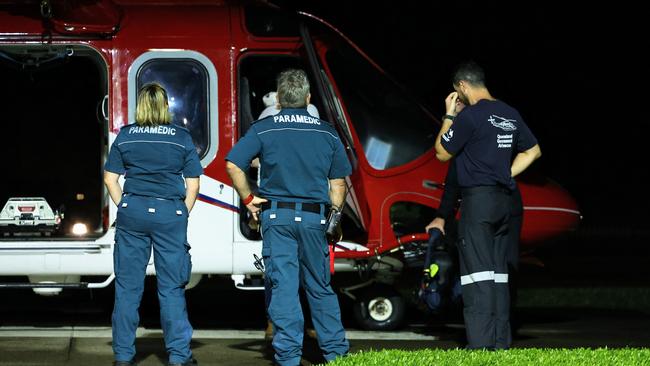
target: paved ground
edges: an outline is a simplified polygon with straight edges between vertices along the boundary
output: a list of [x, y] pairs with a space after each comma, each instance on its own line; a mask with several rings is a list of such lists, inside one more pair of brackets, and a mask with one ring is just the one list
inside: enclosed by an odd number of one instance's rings
[[[48, 329], [5, 329], [0, 329], [0, 354], [2, 358], [1, 365], [110, 365], [112, 359], [110, 333], [110, 329], [83, 329], [79, 330], [63, 329], [56, 330]], [[225, 330], [223, 331], [198, 331], [192, 345], [195, 356], [202, 365], [271, 365], [272, 352], [263, 338], [263, 331], [243, 331]], [[383, 348], [420, 348], [429, 346], [436, 341], [434, 337], [410, 332], [392, 333], [373, 333], [370, 338], [383, 337], [387, 339], [371, 339], [361, 332], [352, 332], [351, 336], [354, 349]], [[145, 366], [164, 365], [166, 358], [160, 330], [147, 331], [141, 330], [137, 343], [139, 364]], [[316, 341], [310, 338], [305, 340], [305, 365], [323, 362], [317, 351]]]
[[[650, 347], [650, 285], [647, 281], [650, 275], [650, 247], [644, 237], [634, 245], [628, 240], [602, 240], [600, 245], [589, 238], [539, 251], [544, 267], [524, 266], [519, 280], [520, 288], [536, 291], [544, 297], [553, 295], [553, 287], [571, 293], [572, 289], [606, 289], [589, 301], [572, 298], [563, 303], [561, 295], [557, 301], [522, 301], [516, 312], [516, 321], [520, 324], [513, 347]], [[43, 297], [32, 294], [30, 290], [3, 290], [0, 294], [0, 366], [17, 365], [110, 365], [112, 360], [110, 330], [113, 289], [109, 288], [95, 291], [66, 291], [57, 297]], [[190, 317], [196, 331], [192, 347], [201, 365], [270, 365], [272, 353], [261, 332], [265, 325], [263, 293], [235, 290], [228, 279], [213, 278], [204, 281], [187, 294]], [[438, 318], [423, 314], [414, 307], [408, 309], [408, 326], [400, 332], [360, 332], [352, 318], [349, 301], [342, 297], [342, 315], [351, 341], [352, 351], [388, 348], [414, 349], [462, 347], [464, 330], [458, 316]], [[149, 278], [141, 309], [141, 330], [137, 341], [138, 359], [142, 366], [164, 365], [166, 356], [159, 325], [154, 279]], [[322, 362], [315, 339], [305, 338], [304, 366]], [[611, 300], [602, 294], [615, 294]]]
[[[524, 310], [519, 313], [527, 322], [519, 330], [513, 346], [522, 347], [650, 347], [650, 317], [633, 314], [612, 314], [608, 312], [585, 312], [581, 310], [574, 310], [557, 317], [557, 310], [536, 309], [532, 311]], [[8, 326], [0, 328], [0, 366], [51, 365], [110, 365], [112, 361], [110, 327], [42, 327]], [[196, 330], [192, 348], [201, 365], [271, 365], [272, 352], [261, 330]], [[347, 331], [353, 351], [372, 349], [390, 349], [453, 348], [462, 346], [463, 325], [457, 322], [436, 325], [412, 326], [400, 332], [370, 332], [351, 330]], [[160, 330], [154, 329], [140, 329], [137, 343], [139, 364], [143, 366], [165, 365], [166, 356]], [[322, 362], [315, 339], [306, 337], [303, 365], [317, 364]]]

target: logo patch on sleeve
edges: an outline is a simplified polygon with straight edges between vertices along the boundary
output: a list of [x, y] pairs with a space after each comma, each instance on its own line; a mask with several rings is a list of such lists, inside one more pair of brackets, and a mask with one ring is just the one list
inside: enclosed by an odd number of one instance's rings
[[453, 137], [454, 131], [450, 128], [446, 133], [442, 135], [442, 138], [447, 142], [449, 142]]

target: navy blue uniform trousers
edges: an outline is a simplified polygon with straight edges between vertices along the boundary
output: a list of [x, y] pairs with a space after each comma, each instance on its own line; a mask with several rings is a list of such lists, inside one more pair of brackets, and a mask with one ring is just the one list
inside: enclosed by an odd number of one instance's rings
[[326, 360], [330, 361], [339, 356], [347, 353], [349, 346], [341, 320], [338, 298], [330, 286], [329, 250], [325, 235], [325, 225], [324, 208], [321, 204], [321, 214], [302, 211], [300, 205], [293, 209], [277, 209], [277, 203], [273, 202], [271, 208], [264, 211], [261, 217], [263, 240], [263, 248], [262, 252], [267, 280], [270, 287], [270, 294], [267, 298], [267, 311], [274, 328], [273, 346], [275, 350], [275, 360], [281, 365], [299, 365], [301, 360], [304, 328], [304, 320], [299, 298], [299, 285], [304, 288], [309, 305], [312, 321], [317, 334], [318, 343]]
[[186, 307], [184, 286], [188, 283], [191, 272], [191, 261], [187, 239], [187, 226], [188, 212], [183, 200], [167, 200], [126, 194], [118, 206], [114, 252], [115, 292], [115, 301], [112, 319], [113, 347], [116, 361], [131, 361], [136, 353], [135, 347], [136, 331], [139, 321], [138, 310], [143, 293], [146, 270], [153, 247], [162, 330], [170, 363], [181, 363], [191, 359], [190, 343], [193, 330], [189, 322]]
[[468, 348], [475, 349], [506, 349], [510, 347], [511, 337], [509, 316], [510, 304], [508, 281], [508, 253], [511, 249], [509, 231], [509, 221], [512, 210], [512, 202], [511, 193], [505, 188], [493, 186], [481, 186], [462, 190], [461, 217], [459, 224], [459, 240], [458, 244], [464, 313]]

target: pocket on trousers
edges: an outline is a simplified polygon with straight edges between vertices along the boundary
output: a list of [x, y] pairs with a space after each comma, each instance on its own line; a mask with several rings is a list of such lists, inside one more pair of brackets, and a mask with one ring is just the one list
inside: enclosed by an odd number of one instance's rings
[[113, 252], [113, 273], [118, 273], [120, 266], [119, 267], [120, 262], [119, 257], [119, 251], [120, 245], [117, 244], [117, 242], [114, 243]]
[[190, 255], [189, 251], [190, 247], [189, 244], [185, 244], [185, 250], [183, 263], [181, 275], [181, 281], [183, 286], [187, 285], [188, 284], [191, 277], [192, 267], [191, 255]]
[[294, 216], [290, 216], [285, 213], [276, 212], [274, 213], [270, 210], [265, 210], [262, 214], [260, 218], [261, 230], [262, 235], [264, 236], [269, 228], [276, 226], [287, 226], [292, 224], [295, 220]]
[[124, 195], [123, 195], [120, 201], [117, 205], [118, 213], [122, 211], [124, 211], [128, 208], [129, 200], [129, 196], [130, 195], [126, 194]]
[[325, 224], [308, 222], [304, 224], [305, 227], [311, 230], [320, 231], [323, 235], [325, 234], [326, 226]]
[[456, 243], [459, 248], [464, 249], [466, 248], [466, 244], [465, 239], [467, 235], [465, 231], [466, 229], [466, 221], [462, 219], [461, 219], [458, 224], [457, 233]]
[[303, 227], [307, 229], [307, 230], [315, 235], [318, 235], [314, 238], [316, 238], [320, 241], [321, 240], [325, 242], [327, 242], [326, 231], [326, 226], [324, 223], [320, 224], [323, 219], [321, 221], [313, 222], [314, 221], [303, 222]]
[[271, 285], [271, 287], [277, 287], [276, 282], [273, 278], [273, 265], [271, 257], [271, 250], [270, 246], [266, 245], [262, 247], [262, 255], [264, 267], [264, 274], [267, 280]]
[[323, 277], [324, 285], [329, 287], [331, 279], [330, 266], [330, 259], [329, 244], [326, 244], [324, 250], [323, 255], [324, 253], [324, 262]]
[[[179, 216], [183, 216], [187, 218], [189, 218], [189, 212], [186, 205], [185, 205], [184, 201], [179, 199], [179, 200], [176, 201], [176, 215]], [[181, 214], [180, 215], [178, 214], [179, 210]]]

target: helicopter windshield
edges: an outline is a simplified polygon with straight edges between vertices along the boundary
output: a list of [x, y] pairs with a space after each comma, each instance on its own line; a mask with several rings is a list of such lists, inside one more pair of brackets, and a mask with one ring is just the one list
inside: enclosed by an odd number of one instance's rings
[[364, 150], [365, 155], [370, 165], [375, 169], [382, 170], [399, 166], [414, 160], [432, 148], [439, 127], [423, 107], [406, 93], [404, 89], [375, 67], [346, 41], [342, 40], [327, 51], [326, 60], [336, 83]]

